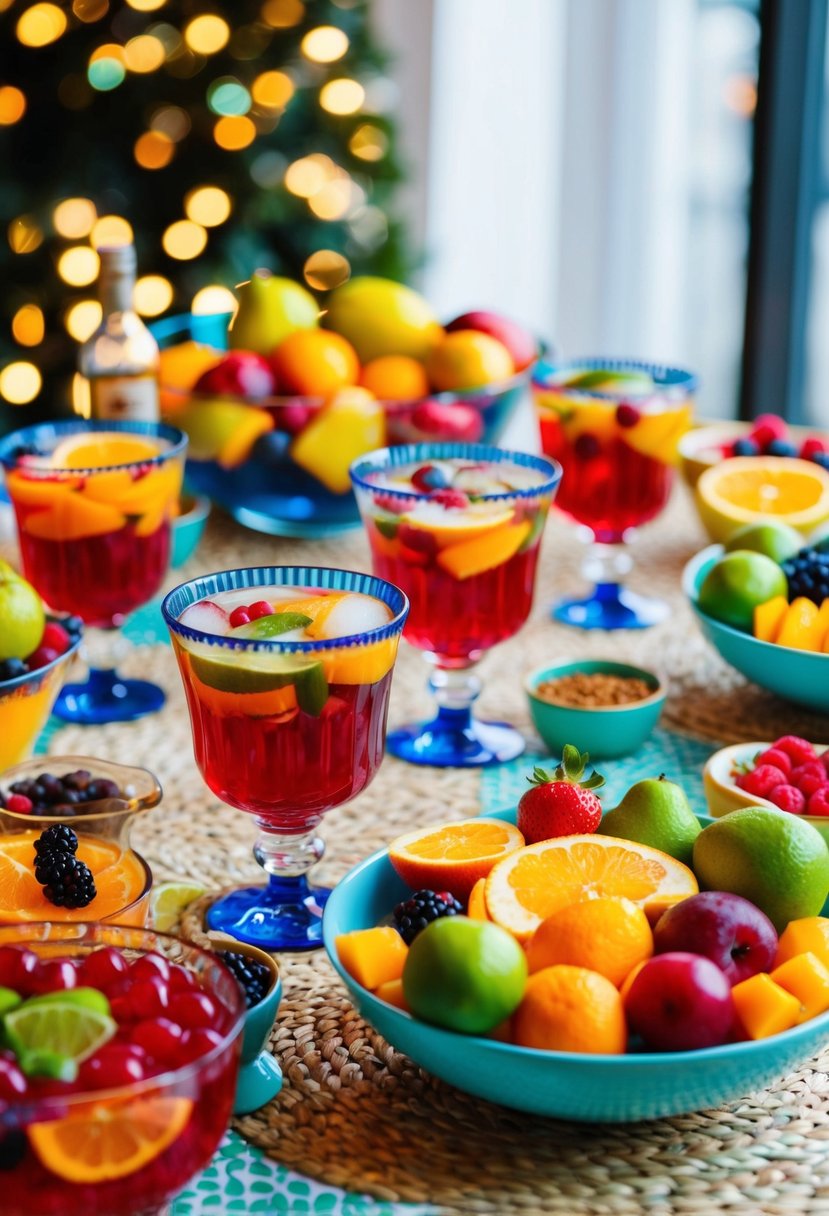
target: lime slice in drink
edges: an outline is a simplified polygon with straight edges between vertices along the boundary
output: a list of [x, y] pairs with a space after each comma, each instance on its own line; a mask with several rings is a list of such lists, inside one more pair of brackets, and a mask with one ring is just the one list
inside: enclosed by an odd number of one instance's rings
[[25, 1075], [31, 1077], [37, 1077], [68, 1082], [74, 1081], [78, 1074], [78, 1064], [73, 1058], [64, 1056], [57, 1052], [45, 1049], [37, 1049], [24, 1052], [18, 1058], [18, 1063]]
[[209, 656], [190, 652], [190, 660], [193, 672], [202, 683], [220, 691], [239, 694], [268, 692], [291, 685], [295, 688], [297, 703], [304, 712], [316, 716], [320, 713], [328, 697], [328, 686], [322, 662], [299, 654], [256, 652]]
[[563, 387], [578, 389], [625, 393], [630, 396], [646, 394], [653, 390], [653, 382], [651, 377], [643, 373], [605, 368], [596, 368], [574, 373], [561, 382]]
[[[68, 1000], [41, 1001], [37, 999], [25, 1002], [4, 1016], [3, 1025], [8, 1043], [26, 1071], [27, 1057], [38, 1059], [36, 1054], [47, 1053], [78, 1063], [90, 1056], [117, 1033], [117, 1023], [107, 1015]], [[55, 995], [66, 996], [63, 992]]]
[[91, 987], [82, 986], [72, 989], [54, 991], [27, 998], [26, 1003], [27, 1007], [35, 1007], [40, 1005], [71, 1004], [97, 1013], [106, 1016], [110, 1015], [110, 1004], [104, 993]]
[[22, 1003], [22, 999], [16, 991], [6, 987], [0, 986], [0, 1017]]
[[163, 932], [169, 931], [177, 924], [181, 912], [191, 903], [204, 894], [207, 889], [202, 886], [184, 880], [165, 882], [155, 885], [151, 894], [150, 909], [151, 922], [154, 929]]
[[304, 614], [286, 611], [261, 617], [244, 625], [238, 626], [231, 630], [228, 636], [257, 640], [266, 640], [276, 638], [285, 633], [305, 628], [312, 623], [312, 618]]

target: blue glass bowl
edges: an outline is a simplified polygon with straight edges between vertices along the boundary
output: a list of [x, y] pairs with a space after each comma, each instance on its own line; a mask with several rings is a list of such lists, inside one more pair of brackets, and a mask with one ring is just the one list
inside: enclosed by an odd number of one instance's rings
[[[269, 534], [311, 538], [329, 536], [359, 526], [359, 512], [351, 489], [336, 494], [291, 458], [291, 435], [280, 425], [288, 409], [317, 413], [324, 405], [323, 398], [273, 397], [257, 402], [223, 396], [220, 400], [269, 415], [274, 427], [254, 441], [245, 457], [229, 466], [209, 457], [192, 434], [186, 477], [190, 491], [206, 495], [246, 526]], [[385, 441], [390, 444], [458, 439], [497, 444], [528, 386], [531, 369], [527, 369], [501, 385], [463, 393], [435, 393], [424, 399], [402, 402], [383, 401], [386, 424]], [[150, 327], [161, 348], [192, 340], [224, 351], [228, 349], [227, 327], [231, 314], [198, 315], [180, 314], [155, 323]], [[436, 414], [467, 425], [467, 432], [418, 427], [418, 409], [427, 401], [436, 403]], [[178, 408], [212, 399], [204, 395], [166, 390], [162, 384], [162, 400], [178, 400], [166, 419], [187, 430], [186, 419], [178, 417]], [[383, 445], [373, 441], [371, 448]]]
[[[607, 1056], [528, 1049], [481, 1037], [466, 1036], [427, 1024], [381, 1000], [355, 982], [340, 964], [334, 942], [339, 934], [378, 925], [400, 899], [410, 893], [382, 849], [348, 872], [329, 898], [323, 922], [324, 943], [329, 956], [362, 1016], [394, 1046], [429, 1072], [460, 1089], [490, 1101], [533, 1114], [589, 1122], [631, 1122], [690, 1113], [732, 1102], [769, 1084], [818, 1053], [829, 1039], [829, 1012], [770, 1038], [695, 1051]], [[514, 811], [499, 816], [515, 823]], [[715, 821], [699, 816], [703, 827]]]
[[698, 602], [699, 589], [709, 569], [723, 552], [723, 545], [712, 545], [699, 552], [686, 566], [683, 573], [683, 587], [704, 635], [725, 661], [751, 681], [785, 699], [823, 713], [829, 713], [829, 655], [786, 647], [756, 639], [750, 634], [718, 621], [700, 608]]

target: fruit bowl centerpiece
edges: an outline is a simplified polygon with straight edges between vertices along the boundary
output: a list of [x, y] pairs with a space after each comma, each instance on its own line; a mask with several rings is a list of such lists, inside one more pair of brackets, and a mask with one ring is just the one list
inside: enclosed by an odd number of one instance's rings
[[386, 279], [356, 278], [329, 292], [321, 315], [319, 302], [298, 283], [259, 271], [240, 289], [237, 315], [168, 317], [152, 327], [161, 349], [161, 405], [163, 415], [187, 432], [190, 441], [186, 480], [193, 491], [207, 495], [245, 525], [272, 534], [312, 537], [330, 535], [359, 524], [359, 516], [347, 473], [354, 458], [386, 445], [431, 440], [497, 443], [528, 384], [529, 368], [537, 353], [535, 340], [519, 326], [491, 312], [469, 312], [441, 327], [427, 302], [411, 289]]

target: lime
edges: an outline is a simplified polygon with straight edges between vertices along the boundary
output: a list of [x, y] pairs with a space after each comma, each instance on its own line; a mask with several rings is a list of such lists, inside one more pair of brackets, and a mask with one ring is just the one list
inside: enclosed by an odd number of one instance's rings
[[729, 535], [724, 546], [727, 553], [736, 550], [747, 550], [763, 554], [779, 564], [796, 553], [804, 546], [803, 536], [797, 530], [782, 522], [769, 521], [742, 525]]
[[819, 915], [829, 892], [829, 850], [821, 834], [810, 824], [797, 816], [771, 808], [747, 807], [730, 813], [704, 829], [695, 842], [692, 867], [702, 887], [742, 895], [765, 912], [780, 932], [793, 919]]
[[292, 685], [295, 689], [298, 706], [309, 714], [318, 715], [326, 702], [328, 695], [328, 686], [322, 662], [299, 654], [251, 652], [242, 654], [230, 653], [226, 656], [207, 656], [191, 653], [190, 660], [193, 671], [204, 684], [220, 691], [239, 694], [268, 692]]
[[[67, 1000], [52, 1001], [34, 1000], [26, 1001], [5, 1015], [3, 1025], [9, 1045], [23, 1064], [31, 1053], [47, 1052], [78, 1063], [90, 1056], [117, 1033], [117, 1024], [110, 1016]], [[53, 994], [64, 998], [67, 993]]]
[[403, 973], [403, 988], [406, 1001], [415, 1016], [444, 1027], [469, 1034], [485, 1034], [509, 1016], [522, 1000], [527, 976], [526, 955], [514, 937], [495, 923], [459, 916], [436, 919], [417, 935], [408, 952]]
[[73, 1058], [64, 1056], [57, 1052], [46, 1049], [35, 1049], [24, 1052], [18, 1056], [18, 1062], [25, 1075], [69, 1082], [73, 1081], [77, 1078], [78, 1070], [78, 1064]]
[[303, 613], [286, 612], [267, 615], [245, 624], [232, 629], [229, 636], [247, 639], [264, 640], [275, 638], [287, 632], [298, 629], [302, 629], [311, 623], [311, 618]]
[[176, 925], [183, 910], [196, 899], [205, 894], [206, 888], [186, 880], [164, 882], [156, 885], [152, 889], [150, 908], [151, 923], [154, 929], [166, 933]]
[[45, 616], [42, 601], [32, 586], [17, 574], [7, 562], [0, 560], [0, 661], [12, 658], [24, 659], [38, 647], [44, 630]]
[[644, 395], [653, 391], [653, 379], [645, 373], [607, 368], [594, 368], [573, 373], [560, 383], [563, 387], [597, 392], [614, 393], [622, 393], [628, 396]]
[[97, 989], [85, 986], [72, 989], [54, 991], [27, 998], [26, 1003], [27, 1007], [60, 1003], [68, 1003], [107, 1016], [111, 1013], [109, 1002], [105, 994]]
[[724, 555], [709, 569], [699, 589], [698, 602], [700, 609], [716, 619], [741, 630], [752, 631], [754, 608], [777, 596], [787, 597], [787, 581], [782, 569], [776, 562], [763, 554], [746, 550], [735, 550]]
[[16, 991], [0, 985], [0, 1017], [22, 1003], [22, 999]]

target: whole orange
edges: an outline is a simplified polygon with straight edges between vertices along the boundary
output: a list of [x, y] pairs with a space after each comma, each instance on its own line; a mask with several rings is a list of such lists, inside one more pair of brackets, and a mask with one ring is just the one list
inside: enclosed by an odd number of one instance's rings
[[419, 360], [403, 355], [387, 355], [375, 358], [365, 365], [360, 378], [360, 384], [371, 391], [380, 400], [399, 401], [416, 399], [426, 396], [431, 390], [424, 366]]
[[444, 335], [427, 355], [426, 370], [433, 389], [440, 391], [466, 391], [503, 383], [516, 374], [512, 358], [504, 345], [496, 339], [486, 334], [472, 330], [459, 330]]
[[618, 991], [608, 979], [589, 969], [565, 965], [554, 965], [537, 972], [529, 977], [523, 998], [512, 1018], [513, 1043], [535, 1049], [600, 1054], [620, 1054], [625, 1051], [627, 1032], [622, 1000]]
[[295, 331], [283, 339], [269, 359], [277, 378], [278, 390], [282, 393], [294, 393], [309, 396], [327, 396], [341, 388], [357, 384], [360, 371], [359, 360], [351, 344], [340, 335], [329, 331], [311, 329]]
[[189, 340], [160, 350], [159, 359], [160, 404], [163, 413], [169, 413], [185, 407], [189, 403], [190, 391], [204, 372], [217, 365], [223, 359], [223, 352]]
[[618, 987], [636, 964], [649, 958], [653, 952], [653, 938], [651, 929], [643, 909], [626, 898], [603, 897], [570, 904], [554, 913], [539, 925], [527, 946], [529, 970], [535, 972], [556, 964], [567, 964], [597, 972]]

